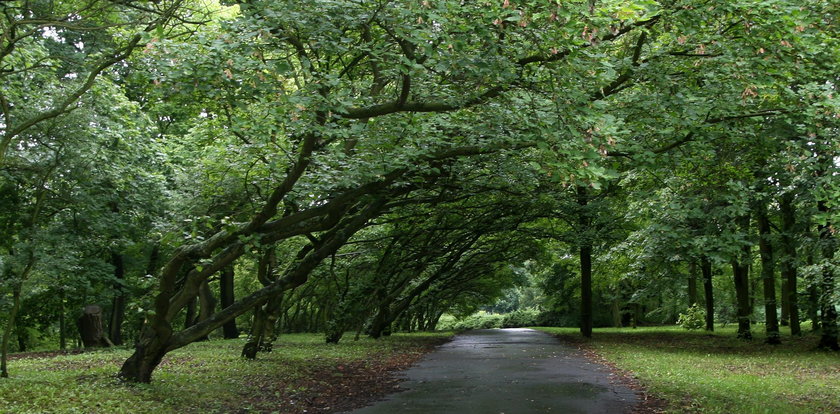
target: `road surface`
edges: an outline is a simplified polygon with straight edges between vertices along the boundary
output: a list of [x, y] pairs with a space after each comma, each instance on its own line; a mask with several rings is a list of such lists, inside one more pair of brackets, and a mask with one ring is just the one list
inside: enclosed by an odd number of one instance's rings
[[373, 405], [349, 412], [353, 414], [454, 413], [460, 414], [601, 413], [627, 413], [640, 401], [635, 392], [623, 385], [611, 383], [608, 369], [584, 358], [577, 349], [565, 345], [550, 335], [530, 329], [491, 329], [471, 331], [457, 336], [451, 341], [425, 357], [420, 363], [404, 372], [406, 379], [400, 386], [407, 391], [396, 393]]

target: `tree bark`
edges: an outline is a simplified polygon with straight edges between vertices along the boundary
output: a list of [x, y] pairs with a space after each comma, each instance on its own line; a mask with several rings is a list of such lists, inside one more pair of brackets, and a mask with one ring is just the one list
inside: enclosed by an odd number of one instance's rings
[[783, 312], [785, 301], [787, 305], [791, 335], [801, 335], [801, 329], [799, 319], [797, 276], [796, 257], [797, 259], [795, 236], [795, 211], [793, 203], [793, 194], [790, 192], [783, 194], [780, 200], [781, 224], [781, 238], [782, 258], [780, 262], [781, 272], [781, 277], [783, 281], [783, 297], [787, 298], [783, 303]]
[[775, 270], [771, 236], [771, 231], [765, 203], [761, 202], [757, 205], [756, 220], [759, 233], [759, 250], [762, 267], [761, 274], [763, 284], [763, 288], [765, 315], [765, 324], [766, 336], [765, 343], [772, 344], [781, 344], [777, 311]]
[[688, 306], [690, 307], [698, 303], [697, 296], [697, 264], [695, 260], [691, 260], [689, 263], [688, 286]]
[[[819, 307], [820, 300], [819, 299], [819, 280], [812, 280], [808, 287], [808, 316], [812, 324], [811, 332], [815, 332], [820, 330]], [[811, 266], [816, 263], [812, 254], [808, 256], [807, 264]]]
[[706, 317], [705, 315], [706, 331], [714, 331], [714, 311], [713, 280], [712, 265], [710, 260], [706, 255], [700, 258], [701, 272], [703, 277]]
[[114, 287], [116, 292], [112, 302], [111, 313], [109, 320], [109, 336], [113, 345], [121, 345], [123, 342], [121, 332], [121, 328], [125, 314], [126, 299], [124, 286], [125, 272], [124, 259], [122, 255], [115, 252], [111, 254], [111, 261], [114, 268], [114, 274], [115, 282]]
[[59, 309], [59, 347], [62, 351], [66, 349], [66, 342], [67, 334], [66, 325], [65, 294], [63, 289], [60, 290], [59, 301], [60, 304]]
[[22, 283], [17, 283], [13, 288], [13, 303], [11, 311], [8, 317], [7, 323], [3, 334], [0, 352], [0, 377], [4, 378], [8, 378], [9, 376], [7, 365], [8, 351], [8, 345], [13, 331], [14, 331], [17, 315], [20, 310]]
[[84, 309], [82, 316], [77, 321], [84, 348], [95, 348], [112, 346], [112, 344], [105, 335], [102, 320], [102, 308], [97, 305], [87, 305]]
[[[235, 275], [233, 266], [227, 266], [222, 270], [220, 277], [220, 302], [223, 309], [229, 306], [235, 302], [234, 285], [234, 281]], [[223, 334], [225, 339], [234, 339], [239, 337], [239, 330], [237, 327], [235, 318], [227, 322], [223, 326]]]
[[[822, 349], [826, 349], [836, 351], [840, 350], [840, 343], [838, 343], [838, 329], [837, 320], [838, 316], [834, 302], [835, 277], [833, 268], [830, 264], [836, 252], [836, 244], [832, 232], [832, 228], [830, 222], [819, 226], [819, 232], [821, 248], [823, 257], [822, 264], [822, 268], [820, 285], [821, 289], [820, 301], [821, 315], [821, 335], [818, 347]], [[829, 212], [828, 206], [824, 200], [818, 201], [818, 211], [825, 213]]]
[[[736, 298], [738, 326], [738, 338], [748, 340], [752, 339], [751, 329], [750, 325], [752, 311], [750, 303], [749, 286], [749, 269], [751, 261], [751, 246], [745, 244], [741, 249], [739, 256], [732, 260], [733, 275], [736, 294]], [[749, 234], [749, 225], [750, 219], [748, 215], [737, 219], [744, 234]]]
[[578, 220], [580, 237], [579, 256], [581, 280], [581, 314], [580, 331], [582, 335], [587, 338], [591, 338], [593, 326], [592, 297], [592, 251], [591, 242], [588, 238], [588, 232], [591, 222], [589, 215], [586, 209], [588, 202], [588, 194], [585, 186], [577, 186], [577, 201], [580, 208]]
[[[207, 280], [204, 280], [201, 284], [199, 290], [198, 300], [200, 308], [197, 323], [208, 319], [215, 313], [217, 301], [215, 298]], [[209, 332], [208, 334], [198, 340], [205, 340], [209, 339]]]

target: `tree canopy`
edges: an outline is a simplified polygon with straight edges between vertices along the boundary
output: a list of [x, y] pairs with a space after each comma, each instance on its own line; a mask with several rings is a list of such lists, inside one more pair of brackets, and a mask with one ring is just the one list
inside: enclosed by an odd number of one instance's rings
[[667, 321], [699, 299], [696, 282], [701, 280], [709, 330], [716, 316], [737, 320], [745, 339], [758, 312], [772, 341], [778, 341], [778, 323], [800, 324], [799, 303], [810, 308], [801, 314], [822, 329], [823, 347], [837, 349], [838, 264], [836, 226], [840, 208], [837, 71], [840, 60], [836, 5], [825, 1], [447, 1], [252, 1], [167, 0], [154, 2], [87, 0], [52, 2], [16, 0], [0, 3], [0, 137], [0, 271], [0, 307], [6, 309], [3, 360], [13, 336], [24, 348], [27, 328], [49, 332], [58, 321], [62, 348], [69, 328], [64, 319], [89, 302], [105, 305], [112, 340], [133, 339], [136, 353], [122, 365], [121, 378], [147, 383], [165, 353], [205, 338], [224, 325], [225, 336], [235, 336], [237, 319], [251, 328], [245, 357], [268, 350], [279, 329], [323, 330], [332, 343], [353, 329], [377, 337], [395, 329], [433, 329], [443, 313], [463, 313], [494, 302], [513, 287], [530, 284], [544, 289], [543, 311], [573, 313], [585, 337], [597, 323], [656, 318]]

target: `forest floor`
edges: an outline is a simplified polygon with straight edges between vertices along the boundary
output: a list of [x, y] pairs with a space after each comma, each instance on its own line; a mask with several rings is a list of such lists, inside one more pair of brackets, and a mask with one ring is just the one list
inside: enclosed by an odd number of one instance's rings
[[335, 413], [358, 408], [397, 390], [400, 380], [394, 374], [410, 366], [427, 353], [451, 338], [451, 333], [398, 334], [375, 341], [365, 338], [358, 341], [346, 338], [338, 345], [325, 344], [321, 334], [294, 334], [281, 336], [271, 353], [258, 355], [257, 360], [245, 361], [238, 355], [245, 340], [213, 340], [195, 344], [169, 353], [156, 371], [151, 384], [128, 385], [113, 376], [130, 353], [129, 349], [113, 349], [78, 353], [43, 352], [12, 355], [9, 366], [11, 378], [0, 380], [0, 413]]
[[782, 327], [782, 345], [764, 345], [763, 325], [753, 326], [753, 341], [744, 341], [736, 338], [735, 327], [730, 325], [710, 333], [703, 331], [687, 331], [680, 327], [609, 328], [595, 329], [592, 340], [583, 339], [576, 328], [536, 328], [556, 335], [566, 343], [577, 346], [592, 358], [613, 367], [617, 373], [639, 384], [651, 398], [664, 400], [658, 411], [672, 413], [840, 413], [840, 353], [817, 350], [818, 336], [809, 332], [800, 337], [790, 337], [788, 328]]

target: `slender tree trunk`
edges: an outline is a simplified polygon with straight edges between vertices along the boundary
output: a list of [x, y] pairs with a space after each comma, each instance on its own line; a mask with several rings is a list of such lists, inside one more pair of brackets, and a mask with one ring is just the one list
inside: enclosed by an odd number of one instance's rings
[[124, 259], [122, 255], [117, 253], [112, 253], [111, 258], [112, 265], [114, 266], [114, 277], [116, 281], [114, 286], [116, 293], [113, 299], [112, 303], [109, 327], [109, 335], [111, 342], [115, 345], [119, 345], [123, 344], [121, 327], [124, 319], [126, 301], [125, 290], [123, 285], [125, 277]]
[[783, 257], [780, 262], [781, 272], [781, 277], [783, 281], [783, 297], [787, 298], [783, 303], [783, 314], [785, 308], [784, 304], [787, 303], [787, 305], [791, 335], [801, 335], [801, 329], [799, 319], [797, 276], [796, 259], [796, 244], [794, 235], [795, 229], [795, 212], [793, 202], [793, 194], [789, 192], [783, 195], [780, 200], [781, 224], [781, 244]]
[[[222, 309], [226, 308], [235, 302], [234, 287], [234, 266], [227, 266], [222, 271], [220, 275], [220, 300]], [[232, 319], [223, 325], [223, 334], [225, 339], [233, 339], [239, 337], [239, 330], [236, 324], [236, 320]]]
[[588, 203], [588, 195], [586, 187], [577, 186], [577, 202], [580, 207], [579, 216], [579, 229], [580, 239], [579, 254], [581, 281], [581, 314], [580, 331], [583, 336], [591, 339], [593, 326], [592, 293], [592, 252], [591, 241], [587, 239], [589, 237], [588, 232], [591, 222], [588, 212], [585, 210]]
[[15, 328], [16, 318], [20, 308], [22, 283], [16, 283], [13, 288], [13, 303], [12, 308], [8, 317], [7, 324], [3, 333], [2, 342], [0, 345], [0, 377], [5, 378], [9, 377], [7, 365], [8, 351], [8, 347], [11, 336]]
[[708, 331], [714, 331], [714, 302], [712, 278], [713, 277], [711, 261], [707, 256], [702, 256], [700, 262], [701, 272], [703, 276], [703, 281], [704, 289], [706, 317], [705, 318], [706, 325], [705, 329]]
[[773, 252], [772, 248], [770, 223], [767, 216], [766, 205], [762, 202], [757, 208], [756, 220], [759, 233], [759, 250], [762, 267], [761, 274], [763, 285], [765, 316], [766, 343], [771, 344], [781, 344], [777, 311], [775, 270]]
[[66, 340], [67, 336], [66, 327], [65, 294], [63, 289], [60, 290], [59, 301], [60, 304], [59, 309], [59, 347], [62, 351], [66, 349]]
[[[840, 343], [838, 343], [838, 336], [837, 313], [834, 301], [835, 278], [834, 269], [830, 264], [836, 252], [836, 244], [832, 232], [831, 224], [819, 225], [819, 232], [823, 258], [820, 287], [822, 291], [820, 296], [821, 314], [821, 336], [818, 348], [836, 351], [840, 350]], [[822, 213], [828, 213], [828, 207], [824, 200], [818, 201], [818, 210]]]
[[[809, 283], [808, 290], [808, 316], [812, 323], [812, 332], [820, 331], [819, 308], [819, 290], [818, 286], [819, 282], [818, 280], [813, 280]], [[813, 255], [809, 255], [807, 263], [810, 266], [814, 265], [815, 261]]]
[[[741, 249], [741, 254], [732, 261], [734, 284], [736, 292], [736, 296], [738, 327], [738, 338], [748, 340], [752, 339], [751, 328], [750, 324], [752, 311], [749, 290], [749, 266], [751, 262], [751, 247], [745, 244]], [[743, 233], [748, 234], [749, 230], [749, 216], [744, 216], [738, 220]]]
[[781, 274], [780, 288], [781, 292], [779, 297], [780, 301], [781, 312], [779, 322], [780, 326], [789, 326], [790, 316], [790, 304], [789, 300], [790, 296], [789, 287], [788, 281], [784, 274]]
[[697, 296], [697, 264], [695, 260], [691, 260], [689, 263], [688, 286], [688, 306], [690, 307], [698, 303]]

